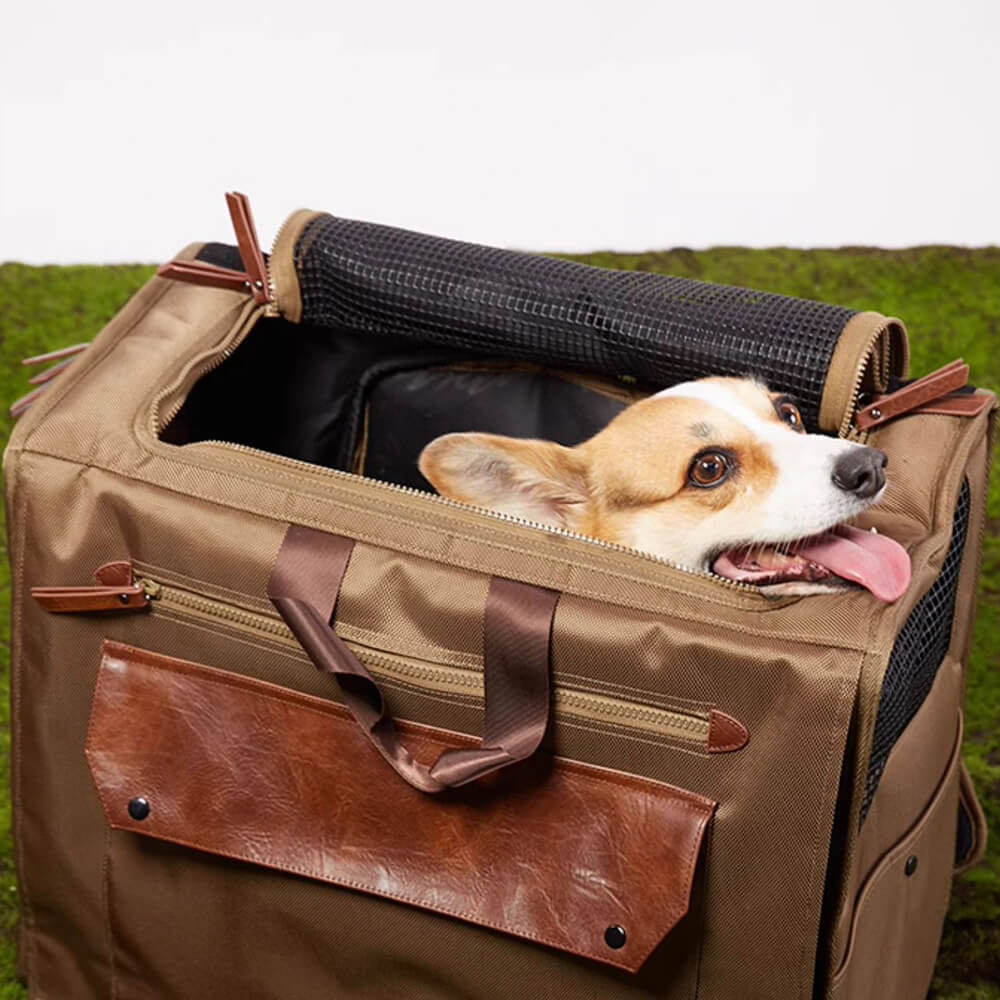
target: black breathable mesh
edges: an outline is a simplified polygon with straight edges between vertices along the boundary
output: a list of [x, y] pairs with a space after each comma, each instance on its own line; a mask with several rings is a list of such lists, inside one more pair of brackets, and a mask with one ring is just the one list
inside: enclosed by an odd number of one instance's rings
[[950, 642], [956, 592], [970, 512], [970, 490], [967, 480], [963, 485], [955, 509], [951, 541], [939, 576], [908, 617], [893, 646], [881, 691], [866, 782], [866, 788], [860, 812], [859, 825], [864, 821], [893, 746], [920, 707], [930, 690]]
[[805, 422], [815, 430], [824, 381], [835, 345], [853, 310], [780, 295], [649, 273], [608, 270], [529, 254], [475, 245], [322, 214], [305, 228], [296, 248], [305, 323], [413, 338], [490, 357], [501, 357], [633, 378], [656, 387], [713, 374], [756, 375], [799, 398]]

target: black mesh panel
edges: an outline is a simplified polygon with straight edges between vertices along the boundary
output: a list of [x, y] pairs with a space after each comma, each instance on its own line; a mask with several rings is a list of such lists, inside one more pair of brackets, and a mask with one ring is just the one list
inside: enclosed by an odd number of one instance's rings
[[860, 812], [859, 825], [864, 822], [892, 748], [923, 702], [930, 690], [950, 642], [956, 592], [970, 512], [970, 490], [967, 480], [963, 485], [955, 509], [951, 542], [939, 576], [908, 617], [893, 646], [881, 691], [866, 782], [866, 788]]
[[713, 374], [758, 375], [777, 388], [798, 395], [806, 424], [816, 429], [823, 384], [837, 340], [853, 310], [769, 293], [647, 273], [608, 270], [534, 255], [467, 244], [393, 228], [321, 215], [306, 227], [295, 250], [303, 298], [303, 322], [322, 326], [408, 337], [485, 356], [531, 361], [551, 367], [569, 367], [607, 375], [629, 376], [656, 387]]

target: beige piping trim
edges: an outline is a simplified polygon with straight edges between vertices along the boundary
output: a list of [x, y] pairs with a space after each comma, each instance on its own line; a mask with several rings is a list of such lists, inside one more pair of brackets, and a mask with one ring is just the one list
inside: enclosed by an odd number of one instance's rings
[[884, 389], [890, 374], [905, 378], [909, 365], [909, 349], [905, 328], [900, 320], [869, 311], [855, 314], [844, 327], [831, 359], [820, 407], [819, 424], [823, 431], [840, 432], [852, 416], [856, 390], [866, 368], [871, 369], [875, 380], [873, 388]]
[[302, 311], [302, 302], [299, 281], [295, 263], [295, 248], [303, 231], [308, 224], [323, 213], [302, 209], [293, 213], [280, 228], [276, 238], [269, 264], [278, 310], [285, 319], [297, 323], [301, 321]]

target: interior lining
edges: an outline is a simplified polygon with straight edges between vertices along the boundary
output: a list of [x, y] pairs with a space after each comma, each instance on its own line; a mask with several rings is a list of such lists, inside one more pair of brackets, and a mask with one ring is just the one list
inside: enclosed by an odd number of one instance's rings
[[553, 371], [540, 366], [479, 357], [467, 352], [424, 345], [410, 338], [289, 323], [283, 319], [266, 318], [259, 321], [229, 359], [202, 376], [160, 437], [171, 444], [182, 445], [209, 440], [230, 442], [319, 465], [433, 492], [416, 467], [421, 448], [443, 433], [478, 431], [524, 438], [544, 438], [572, 447], [596, 433], [629, 403], [647, 394], [643, 388], [575, 373]]

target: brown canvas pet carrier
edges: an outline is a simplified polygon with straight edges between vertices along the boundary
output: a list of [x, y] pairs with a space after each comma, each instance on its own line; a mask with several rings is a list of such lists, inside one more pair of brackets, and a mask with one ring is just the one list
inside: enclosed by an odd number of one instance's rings
[[[897, 319], [769, 294], [650, 274], [608, 271], [301, 211], [285, 224], [269, 257], [260, 252], [243, 196], [229, 198], [240, 247], [194, 244], [169, 263], [33, 401], [12, 435], [5, 466], [13, 587], [12, 712], [16, 857], [21, 893], [20, 969], [38, 1000], [318, 1000], [331, 997], [919, 1000], [928, 989], [953, 874], [982, 855], [986, 827], [960, 758], [963, 685], [981, 543], [994, 396], [967, 386], [962, 364], [908, 383], [906, 334]], [[434, 497], [415, 467], [420, 448], [442, 432], [475, 429], [577, 444], [634, 399], [687, 378], [749, 372], [798, 397], [808, 429], [866, 439], [890, 456], [888, 495], [857, 522], [887, 533], [909, 549], [913, 580], [901, 600], [884, 604], [862, 589], [783, 599], [624, 549]]]

